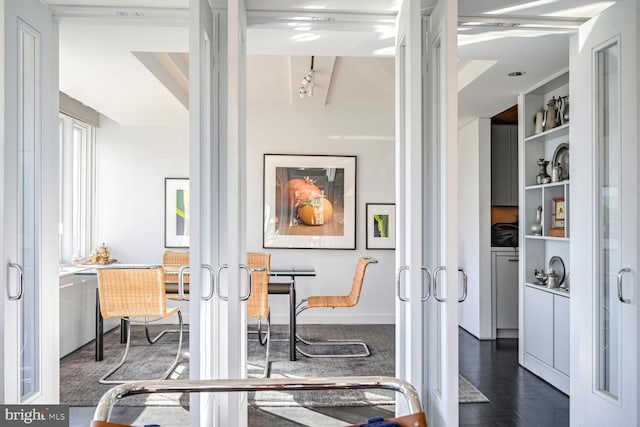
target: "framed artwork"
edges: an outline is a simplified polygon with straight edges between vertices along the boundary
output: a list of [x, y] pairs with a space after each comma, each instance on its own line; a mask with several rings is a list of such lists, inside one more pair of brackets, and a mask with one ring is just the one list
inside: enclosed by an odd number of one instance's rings
[[165, 248], [189, 248], [190, 213], [190, 201], [189, 178], [165, 178]]
[[391, 203], [366, 203], [366, 249], [395, 249], [395, 231], [396, 227], [395, 204]]
[[264, 165], [263, 194], [264, 199], [263, 226], [263, 248], [344, 249], [355, 249], [356, 243], [356, 156], [264, 154]]
[[552, 200], [551, 221], [552, 225], [549, 231], [549, 235], [555, 237], [565, 237], [565, 217], [566, 219], [565, 198], [553, 198]]
[[554, 198], [552, 208], [552, 227], [564, 227], [565, 215], [565, 202], [564, 198]]

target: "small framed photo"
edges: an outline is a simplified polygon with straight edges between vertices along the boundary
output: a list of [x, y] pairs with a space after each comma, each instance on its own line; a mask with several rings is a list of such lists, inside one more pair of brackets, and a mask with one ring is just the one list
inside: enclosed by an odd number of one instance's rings
[[564, 222], [566, 217], [565, 212], [565, 198], [554, 198], [552, 208], [552, 227], [564, 227]]
[[565, 237], [565, 220], [566, 216], [565, 205], [565, 198], [552, 198], [551, 223], [551, 227], [549, 230], [549, 236], [558, 237]]
[[190, 213], [190, 201], [189, 178], [165, 178], [165, 248], [189, 248]]
[[395, 249], [396, 225], [395, 204], [391, 203], [366, 203], [366, 249]]

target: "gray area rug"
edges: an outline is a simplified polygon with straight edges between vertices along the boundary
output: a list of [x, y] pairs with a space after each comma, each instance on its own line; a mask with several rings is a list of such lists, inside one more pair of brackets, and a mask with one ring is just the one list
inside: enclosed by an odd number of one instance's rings
[[[316, 340], [333, 339], [362, 339], [369, 345], [372, 355], [365, 358], [341, 358], [312, 359], [299, 355], [296, 362], [289, 361], [287, 325], [274, 325], [272, 333], [271, 358], [271, 378], [284, 378], [340, 376], [394, 376], [395, 368], [395, 327], [391, 325], [300, 325], [298, 329], [302, 337]], [[95, 406], [101, 397], [111, 386], [97, 383], [99, 377], [119, 362], [124, 350], [124, 344], [119, 344], [119, 329], [105, 335], [104, 361], [95, 362], [93, 343], [62, 359], [60, 363], [60, 385], [61, 403], [73, 406]], [[262, 392], [250, 393], [249, 404], [257, 406], [303, 406], [308, 407], [390, 405], [394, 403], [395, 397], [394, 392], [382, 390], [350, 391]], [[170, 364], [177, 348], [177, 334], [167, 334], [155, 345], [149, 345], [144, 336], [144, 327], [134, 325], [132, 329], [132, 343], [127, 363], [115, 374], [114, 378], [134, 380], [158, 378]], [[117, 406], [189, 406], [188, 394], [150, 394], [125, 398]], [[258, 377], [262, 372], [265, 350], [252, 336], [248, 346], [248, 377]], [[488, 402], [487, 398], [465, 379], [460, 376], [460, 403]], [[186, 353], [190, 334], [186, 333], [183, 345], [184, 361], [172, 376], [173, 379], [188, 379], [188, 363]], [[159, 325], [152, 325], [151, 330], [156, 333], [163, 328]], [[341, 351], [349, 351], [348, 347]]]

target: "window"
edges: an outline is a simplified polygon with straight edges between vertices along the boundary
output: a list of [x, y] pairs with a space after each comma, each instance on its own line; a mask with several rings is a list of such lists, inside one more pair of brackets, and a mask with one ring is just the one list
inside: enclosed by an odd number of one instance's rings
[[93, 238], [93, 199], [94, 177], [94, 145], [95, 127], [66, 115], [60, 113], [59, 126], [60, 152], [60, 248], [61, 264], [66, 264], [78, 259], [85, 259], [89, 256]]

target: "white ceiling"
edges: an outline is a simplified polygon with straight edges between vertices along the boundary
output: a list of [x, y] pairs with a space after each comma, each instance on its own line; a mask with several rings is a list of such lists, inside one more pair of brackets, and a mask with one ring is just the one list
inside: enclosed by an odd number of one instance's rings
[[[47, 0], [58, 16], [79, 16], [85, 19], [60, 19], [60, 84], [62, 90], [119, 122], [127, 124], [184, 123], [187, 119], [187, 110], [166, 87], [153, 77], [152, 72], [137, 59], [132, 52], [188, 52], [187, 13], [188, 0], [139, 0], [134, 3], [126, 0]], [[462, 123], [472, 117], [490, 117], [516, 103], [516, 95], [556, 71], [568, 66], [568, 39], [576, 25], [610, 5], [613, 1], [593, 0], [459, 0], [459, 72], [462, 88], [459, 93], [459, 115]], [[248, 80], [253, 79], [252, 73], [264, 74], [265, 67], [276, 67], [287, 80], [286, 85], [293, 88], [303, 76], [294, 75], [293, 60], [286, 67], [271, 58], [278, 56], [370, 57], [359, 61], [343, 62], [343, 67], [334, 66], [333, 74], [350, 72], [360, 76], [346, 86], [351, 87], [375, 67], [381, 66], [376, 75], [392, 74], [393, 68], [388, 65], [393, 54], [393, 22], [400, 0], [244, 0], [249, 11], [248, 50], [249, 55], [267, 55], [272, 59], [249, 59]], [[280, 94], [275, 92], [276, 84], [266, 84], [259, 93], [262, 99], [278, 99]], [[526, 75], [516, 78], [506, 76], [510, 71], [524, 71]], [[423, 10], [428, 10], [434, 0], [423, 0]], [[533, 22], [543, 23], [536, 28], [530, 28]], [[344, 99], [334, 98], [334, 102], [349, 102]], [[295, 99], [289, 96], [282, 102], [291, 102]], [[393, 89], [392, 78], [387, 86]], [[370, 92], [371, 86], [362, 89]]]

